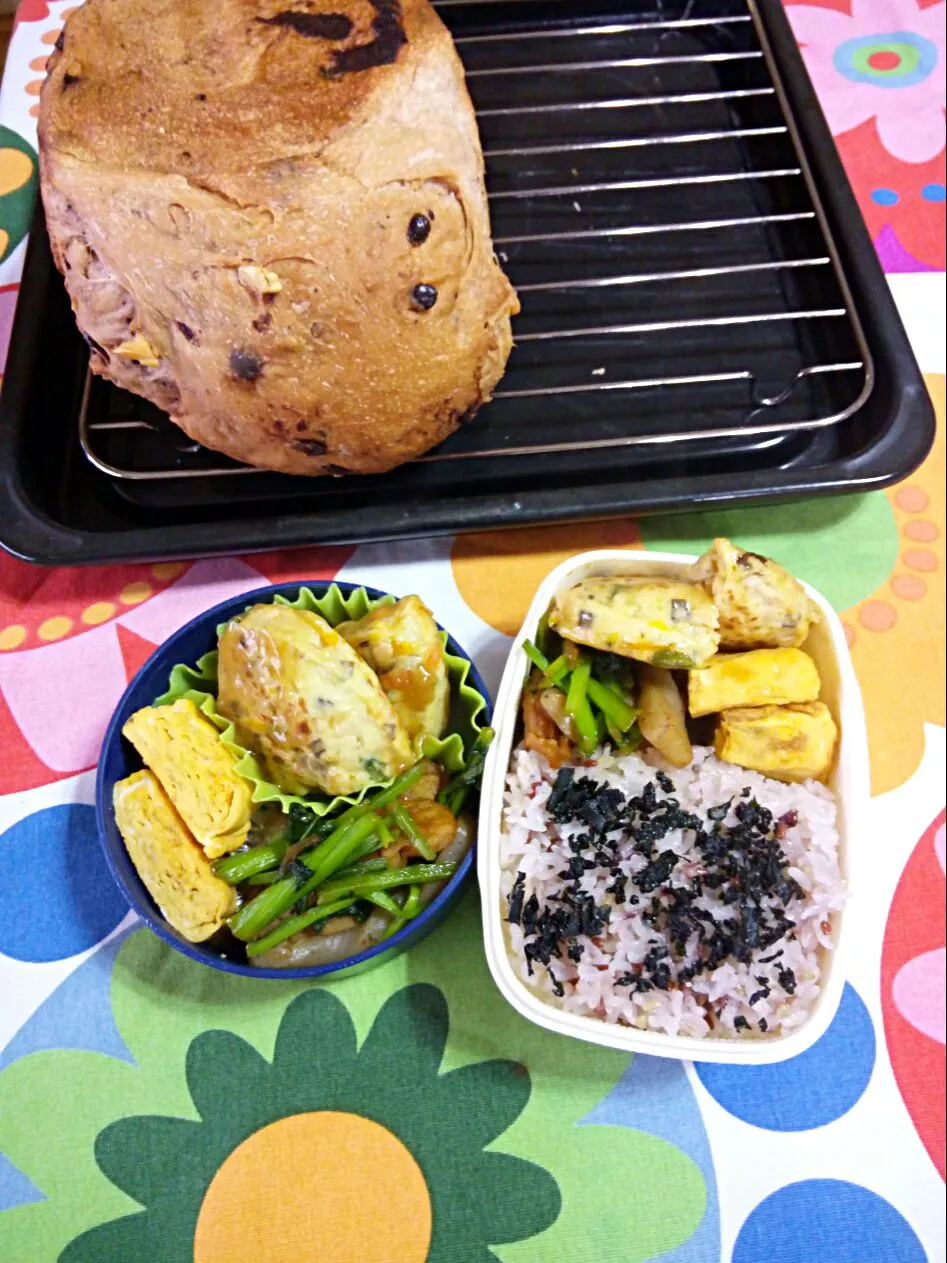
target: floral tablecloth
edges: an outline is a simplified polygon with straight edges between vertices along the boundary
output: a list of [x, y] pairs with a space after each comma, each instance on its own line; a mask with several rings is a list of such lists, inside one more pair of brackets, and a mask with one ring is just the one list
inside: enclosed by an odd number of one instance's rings
[[[809, 0], [788, 6], [791, 19], [939, 410], [936, 451], [907, 483], [888, 492], [788, 506], [345, 550], [317, 549], [206, 562], [45, 571], [0, 557], [0, 1257], [3, 1263], [306, 1263], [474, 1263], [619, 1263], [659, 1258], [667, 1263], [934, 1263], [945, 1258], [944, 222], [944, 0]], [[234, 979], [186, 962], [137, 925], [110, 881], [96, 838], [92, 804], [95, 759], [107, 717], [132, 673], [163, 638], [205, 606], [269, 580], [339, 576], [422, 596], [471, 651], [492, 686], [534, 586], [559, 559], [591, 546], [698, 550], [716, 533], [778, 558], [825, 593], [844, 617], [869, 716], [874, 801], [854, 862], [846, 991], [832, 1028], [808, 1054], [770, 1069], [706, 1068], [622, 1055], [547, 1035], [522, 1021], [494, 991], [481, 956], [475, 891], [446, 925], [410, 954], [357, 978], [321, 987]], [[55, 0], [23, 0], [0, 99], [0, 366], [5, 354], [35, 183], [35, 113], [45, 60], [69, 6]]]

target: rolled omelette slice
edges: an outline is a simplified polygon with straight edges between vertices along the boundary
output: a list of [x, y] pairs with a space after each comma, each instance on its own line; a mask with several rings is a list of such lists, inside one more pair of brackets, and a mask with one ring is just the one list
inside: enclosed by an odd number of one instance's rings
[[220, 637], [218, 663], [218, 711], [234, 722], [242, 742], [263, 757], [271, 775], [284, 792], [300, 794], [315, 789], [333, 796], [348, 796], [394, 776], [413, 761], [411, 743], [376, 675], [340, 634], [316, 614], [284, 605], [259, 604], [229, 624]]
[[424, 736], [440, 737], [447, 727], [450, 704], [450, 687], [442, 635], [431, 612], [418, 596], [410, 595], [390, 605], [376, 607], [361, 619], [340, 625], [335, 629], [375, 672], [405, 731], [416, 748]]
[[810, 702], [818, 700], [821, 684], [817, 668], [811, 657], [798, 648], [764, 649], [732, 654], [718, 654], [703, 668], [690, 671], [688, 677], [688, 696], [690, 716], [697, 717], [735, 708]]
[[146, 766], [154, 772], [174, 807], [210, 859], [218, 858], [240, 847], [246, 840], [250, 825], [252, 789], [235, 771], [235, 760], [220, 740], [218, 731], [188, 698], [180, 698], [171, 705], [146, 708], [135, 713], [124, 725], [123, 734], [135, 747]]
[[715, 654], [718, 646], [717, 611], [706, 590], [698, 583], [659, 578], [614, 577], [589, 578], [557, 594], [549, 614], [549, 625], [570, 641], [665, 668], [703, 667]]
[[718, 610], [721, 647], [736, 649], [751, 649], [759, 647], [799, 647], [806, 641], [811, 623], [818, 621], [819, 614], [800, 583], [785, 568], [768, 558], [741, 550], [727, 539], [717, 538], [695, 567], [695, 578], [706, 584]]
[[115, 818], [131, 860], [149, 893], [167, 921], [188, 941], [198, 943], [209, 939], [237, 909], [237, 892], [213, 873], [210, 862], [184, 824], [153, 772], [145, 769], [116, 784], [113, 793]]
[[715, 736], [715, 751], [720, 759], [763, 774], [785, 783], [801, 783], [808, 779], [825, 781], [831, 771], [838, 734], [838, 729], [827, 706], [822, 701], [797, 705], [773, 706], [728, 710], [721, 714]]

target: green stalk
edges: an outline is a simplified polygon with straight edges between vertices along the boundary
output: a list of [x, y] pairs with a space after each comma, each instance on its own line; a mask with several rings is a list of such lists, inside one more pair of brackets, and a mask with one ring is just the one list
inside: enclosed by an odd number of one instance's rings
[[421, 887], [416, 885], [411, 887], [405, 900], [402, 910], [402, 917], [406, 920], [411, 919], [419, 913], [421, 906]]
[[495, 734], [493, 728], [484, 728], [478, 734], [464, 768], [451, 779], [438, 795], [437, 802], [449, 805], [454, 795], [461, 789], [476, 790], [479, 786], [482, 778], [487, 752]]
[[591, 664], [586, 660], [582, 660], [573, 671], [570, 680], [566, 700], [566, 712], [574, 718], [586, 696], [588, 683], [591, 675]]
[[457, 863], [411, 864], [404, 868], [352, 878], [338, 877], [326, 883], [319, 892], [318, 901], [328, 903], [345, 893], [360, 898], [376, 891], [394, 889], [405, 885], [424, 884], [448, 880], [457, 870]]
[[612, 691], [594, 678], [589, 678], [587, 686], [587, 691], [590, 701], [601, 711], [604, 716], [622, 732], [626, 732], [633, 724], [637, 716], [637, 711]]
[[313, 873], [313, 877], [301, 885], [294, 876], [288, 876], [268, 887], [241, 908], [229, 922], [231, 932], [242, 941], [254, 940], [264, 929], [348, 861], [356, 850], [375, 832], [377, 821], [373, 815], [364, 815], [338, 828], [313, 850], [299, 857], [297, 861]]
[[383, 821], [379, 818], [376, 822], [376, 830], [374, 835], [370, 835], [360, 847], [351, 855], [349, 863], [355, 863], [360, 861], [378, 851], [383, 844], [382, 830], [381, 828]]
[[436, 857], [436, 852], [417, 825], [407, 807], [400, 802], [395, 802], [390, 809], [390, 814], [403, 834], [411, 840], [418, 853], [428, 862], [434, 861]]
[[544, 654], [548, 654], [554, 635], [549, 625], [548, 611], [540, 617], [537, 626], [535, 636], [535, 643]]
[[[310, 855], [302, 858], [314, 875], [297, 891], [300, 899], [310, 893], [341, 868], [354, 861], [356, 857], [366, 853], [365, 849], [370, 840], [374, 842], [378, 822], [374, 815], [365, 815], [332, 835]], [[371, 849], [377, 849], [377, 843]]]
[[368, 873], [390, 871], [391, 865], [385, 860], [381, 858], [355, 862], [336, 872], [335, 877], [361, 876]]
[[552, 687], [560, 687], [565, 681], [570, 671], [568, 659], [563, 653], [549, 665], [543, 676], [543, 684]]
[[326, 922], [334, 916], [348, 909], [351, 905], [351, 900], [347, 899], [328, 906], [314, 908], [284, 921], [268, 935], [248, 944], [246, 948], [247, 957], [252, 958], [267, 952], [308, 927]]
[[287, 840], [280, 838], [266, 844], [257, 846], [248, 850], [229, 855], [216, 861], [212, 866], [215, 874], [233, 886], [239, 885], [256, 875], [277, 866], [281, 861], [287, 850]]
[[382, 891], [376, 891], [368, 894], [365, 896], [367, 900], [376, 906], [387, 912], [396, 919], [402, 918], [402, 907], [389, 895]]
[[591, 672], [591, 663], [584, 658], [574, 669], [571, 676], [566, 701], [566, 712], [574, 721], [579, 738], [579, 747], [582, 753], [588, 755], [594, 751], [599, 741], [598, 727], [590, 706], [587, 693]]
[[450, 795], [446, 804], [453, 815], [458, 817], [464, 806], [471, 791], [469, 787], [461, 786], [454, 793]]
[[404, 926], [409, 921], [417, 916], [421, 907], [420, 899], [421, 891], [421, 886], [412, 886], [409, 891], [404, 903], [400, 909], [398, 917], [392, 920], [387, 928], [383, 937], [388, 938], [399, 932]]
[[277, 869], [270, 870], [256, 874], [247, 880], [246, 885], [254, 887], [258, 887], [271, 886], [281, 879], [281, 875]]
[[530, 662], [541, 671], [545, 672], [549, 669], [550, 665], [548, 658], [542, 653], [532, 641], [528, 640], [523, 642], [523, 649]]
[[377, 811], [395, 801], [415, 785], [425, 772], [425, 761], [422, 760], [400, 775], [385, 789], [376, 794], [370, 799], [350, 808], [340, 816], [321, 823], [315, 831], [315, 837], [325, 838], [338, 829], [354, 822], [370, 812]]

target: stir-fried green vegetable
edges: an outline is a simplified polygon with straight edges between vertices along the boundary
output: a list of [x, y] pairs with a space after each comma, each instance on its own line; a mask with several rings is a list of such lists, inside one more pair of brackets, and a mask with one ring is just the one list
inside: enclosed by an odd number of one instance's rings
[[281, 944], [287, 939], [307, 928], [317, 928], [335, 916], [350, 910], [351, 900], [347, 899], [328, 906], [314, 908], [284, 921], [269, 934], [248, 944], [246, 949], [248, 957], [252, 958], [262, 954]]
[[[411, 887], [399, 911], [399, 916], [391, 922], [386, 931], [384, 937], [388, 938], [399, 932], [408, 922], [418, 915], [421, 907], [421, 886], [417, 885]], [[379, 891], [375, 896], [377, 900]]]
[[455, 816], [459, 815], [469, 796], [480, 788], [487, 753], [495, 735], [493, 728], [485, 728], [480, 731], [468, 757], [464, 768], [452, 778], [438, 796], [438, 801], [448, 806]]
[[215, 862], [213, 866], [215, 874], [233, 886], [237, 886], [279, 865], [286, 853], [289, 842], [284, 838], [229, 855]]
[[432, 864], [413, 864], [402, 868], [356, 877], [336, 877], [322, 885], [316, 902], [329, 903], [345, 893], [357, 898], [366, 897], [369, 893], [396, 888], [403, 885], [420, 885], [448, 880], [456, 871], [457, 863], [436, 863]]
[[[396, 932], [420, 911], [420, 887], [448, 880], [457, 871], [456, 863], [436, 863], [436, 852], [402, 798], [423, 778], [429, 764], [423, 759], [395, 779], [391, 785], [335, 817], [326, 820], [300, 804], [292, 805], [284, 835], [266, 844], [246, 849], [218, 862], [214, 870], [229, 883], [257, 890], [228, 922], [232, 933], [247, 944], [248, 957], [256, 958], [306, 929], [317, 931], [339, 911], [372, 903], [390, 915], [389, 933]], [[464, 768], [451, 779], [440, 797], [452, 809], [478, 788], [492, 729], [480, 732]], [[425, 862], [395, 868], [383, 857], [367, 858], [395, 842], [395, 830], [409, 840]]]
[[[229, 923], [231, 931], [236, 937], [244, 941], [255, 939], [270, 924], [285, 913], [299, 900], [321, 885], [329, 876], [348, 862], [356, 851], [377, 830], [377, 818], [372, 814], [364, 814], [341, 825], [318, 846], [295, 861], [286, 877], [265, 889], [236, 913]], [[310, 875], [307, 880], [302, 876], [307, 870]]]
[[[523, 645], [525, 653], [537, 671], [542, 673], [537, 683], [541, 689], [557, 688], [565, 695], [564, 711], [574, 725], [576, 743], [582, 755], [590, 755], [607, 737], [618, 750], [627, 745], [626, 737], [635, 724], [638, 712], [628, 699], [628, 686], [631, 677], [629, 664], [616, 655], [593, 651], [584, 651], [566, 641], [566, 650], [552, 661], [536, 644], [528, 640]], [[553, 635], [547, 631], [547, 640]]]
[[409, 810], [401, 802], [395, 802], [390, 809], [391, 817], [404, 836], [410, 840], [419, 854], [427, 861], [433, 861], [436, 856], [436, 852], [417, 825]]

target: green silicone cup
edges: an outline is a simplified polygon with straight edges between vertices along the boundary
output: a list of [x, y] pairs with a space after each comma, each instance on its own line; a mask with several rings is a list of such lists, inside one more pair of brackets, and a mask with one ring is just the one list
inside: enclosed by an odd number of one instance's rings
[[[168, 690], [154, 702], [156, 706], [168, 705], [181, 698], [188, 698], [219, 729], [221, 741], [236, 760], [235, 771], [253, 785], [252, 800], [257, 805], [278, 805], [285, 813], [294, 804], [301, 804], [321, 816], [360, 802], [370, 790], [384, 788], [390, 780], [368, 786], [356, 796], [331, 798], [322, 795], [300, 796], [283, 793], [267, 776], [264, 768], [253, 754], [238, 742], [234, 725], [217, 711], [217, 650], [203, 656], [194, 667], [179, 663], [170, 673]], [[446, 652], [446, 661], [451, 688], [451, 710], [448, 735], [439, 739], [425, 738], [421, 754], [440, 763], [448, 772], [455, 773], [464, 769], [467, 755], [483, 726], [481, 718], [487, 701], [468, 681], [470, 665], [467, 660]], [[273, 601], [317, 614], [333, 627], [350, 620], [358, 620], [374, 608], [395, 603], [395, 597], [388, 595], [379, 599], [371, 599], [362, 587], [345, 596], [335, 583], [322, 596], [318, 598], [309, 587], [301, 587], [294, 602], [278, 595]], [[447, 650], [447, 632], [441, 634]]]

